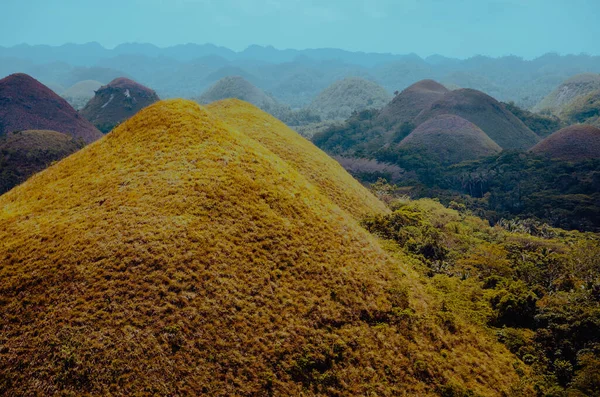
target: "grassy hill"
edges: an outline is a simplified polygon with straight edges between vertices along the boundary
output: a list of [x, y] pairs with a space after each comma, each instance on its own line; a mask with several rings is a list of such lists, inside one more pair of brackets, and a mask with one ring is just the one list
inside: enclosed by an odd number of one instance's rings
[[589, 125], [574, 125], [560, 130], [542, 141], [530, 150], [535, 153], [548, 155], [550, 157], [556, 159], [572, 161], [581, 161], [587, 159], [600, 159], [600, 129]]
[[498, 153], [503, 150], [480, 129], [470, 122], [460, 117], [452, 115], [440, 115], [429, 120], [420, 125], [409, 135], [400, 142], [399, 147], [405, 150], [415, 150], [423, 152], [425, 156], [430, 156], [443, 164], [458, 163]]
[[7, 133], [31, 129], [35, 130], [46, 129], [64, 133], [77, 139], [81, 139], [87, 143], [91, 142], [103, 136], [95, 127], [77, 113], [66, 101], [40, 82], [25, 74], [14, 74], [0, 80], [0, 136]]
[[369, 109], [379, 109], [383, 107], [391, 100], [391, 96], [384, 88], [373, 82], [360, 78], [355, 77], [351, 77], [337, 81], [321, 92], [311, 103], [307, 108], [320, 115], [322, 119], [333, 120], [345, 120], [354, 112]]
[[453, 114], [461, 117], [475, 124], [500, 146], [504, 149], [527, 149], [539, 142], [539, 137], [499, 102], [482, 92], [471, 89], [459, 89], [445, 94], [442, 99], [438, 100], [425, 110], [415, 119], [414, 124], [418, 125], [436, 116], [446, 114]]
[[563, 108], [560, 114], [561, 118], [565, 119], [569, 123], [575, 124], [576, 123], [581, 123], [600, 127], [600, 89], [591, 92], [586, 95], [580, 95]]
[[0, 138], [0, 195], [24, 181], [32, 175], [44, 169], [53, 163], [80, 149], [83, 145], [83, 141], [78, 141], [65, 134], [53, 131], [29, 130], [9, 133]]
[[586, 73], [574, 76], [565, 81], [561, 84], [541, 101], [532, 109], [536, 112], [549, 112], [558, 115], [574, 100], [580, 96], [584, 96], [596, 90], [600, 89], [600, 75], [593, 73]]
[[386, 213], [386, 207], [352, 177], [333, 159], [278, 120], [246, 102], [231, 99], [208, 104], [208, 109], [213, 113], [224, 120], [230, 126], [244, 133], [259, 142], [287, 162], [302, 174], [312, 183], [320, 189], [322, 193], [343, 209], [359, 218], [374, 213]]
[[298, 171], [300, 166], [284, 159], [240, 130], [233, 129], [196, 103], [179, 100], [155, 103], [91, 145], [38, 174], [0, 198], [0, 298], [2, 302], [0, 366], [0, 394], [14, 394], [315, 395], [422, 395], [472, 393], [489, 396], [507, 393], [520, 382], [514, 357], [489, 334], [447, 311], [420, 286], [409, 266], [384, 252], [373, 237]]
[[94, 96], [85, 106], [80, 112], [80, 114], [95, 125], [98, 129], [104, 133], [111, 131], [115, 126], [131, 117], [144, 108], [160, 100], [157, 94], [151, 89], [129, 79], [125, 78], [116, 78], [107, 85], [102, 87], [96, 91]]

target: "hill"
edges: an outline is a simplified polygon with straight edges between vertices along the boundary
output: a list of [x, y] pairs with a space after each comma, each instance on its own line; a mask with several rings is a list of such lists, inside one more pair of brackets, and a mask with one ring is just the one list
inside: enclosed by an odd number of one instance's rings
[[99, 139], [102, 135], [93, 125], [79, 115], [66, 101], [40, 82], [25, 74], [14, 74], [0, 80], [0, 136], [10, 132], [33, 129], [43, 129], [61, 132], [78, 139], [82, 139], [86, 143]]
[[600, 159], [600, 129], [592, 126], [584, 125], [574, 125], [569, 127], [564, 128], [545, 139], [532, 148], [531, 151], [535, 153], [549, 155], [551, 158], [572, 161], [579, 161], [587, 159]]
[[345, 171], [338, 163], [297, 133], [275, 118], [261, 111], [253, 105], [239, 100], [231, 99], [216, 102], [208, 105], [208, 109], [226, 122], [230, 126], [243, 132], [251, 138], [256, 140], [287, 162], [320, 189], [321, 193], [329, 198], [340, 207], [358, 218], [375, 213], [383, 213], [387, 211], [385, 206]]
[[586, 95], [580, 95], [564, 107], [560, 115], [563, 119], [572, 124], [581, 123], [600, 127], [600, 89], [592, 92]]
[[443, 164], [451, 164], [499, 153], [502, 149], [479, 128], [470, 122], [458, 116], [445, 114], [433, 118], [420, 125], [410, 134], [400, 142], [399, 147], [404, 149], [421, 151], [427, 156], [438, 161]]
[[447, 93], [439, 100], [434, 103], [416, 118], [414, 124], [418, 125], [436, 116], [446, 114], [453, 114], [461, 117], [475, 124], [482, 130], [503, 149], [527, 149], [539, 142], [539, 137], [534, 133], [520, 120], [509, 111], [499, 102], [482, 92], [471, 89], [459, 89]]
[[513, 101], [508, 103], [502, 103], [505, 107], [508, 110], [518, 118], [538, 136], [544, 138], [561, 129], [564, 123], [560, 118], [554, 115], [545, 115], [528, 111], [519, 107]]
[[379, 109], [385, 106], [391, 99], [391, 97], [384, 88], [373, 82], [360, 78], [354, 77], [350, 77], [337, 81], [321, 92], [312, 102], [308, 107], [312, 111], [319, 114], [323, 119], [332, 120], [345, 120], [354, 112], [369, 109]]
[[102, 139], [33, 177], [0, 198], [0, 297], [2, 301], [0, 370], [2, 395], [29, 394], [302, 395], [364, 395], [376, 390], [379, 395], [461, 393], [469, 390], [486, 397], [506, 393], [519, 381], [514, 357], [490, 335], [479, 333], [458, 318], [428, 306], [429, 299], [403, 264], [387, 255], [369, 234], [284, 160], [242, 132], [231, 129], [207, 111], [190, 101], [163, 101], [146, 108]]
[[404, 123], [413, 123], [415, 118], [424, 110], [428, 109], [433, 103], [441, 99], [449, 90], [442, 85], [432, 80], [421, 80], [407, 88], [395, 96], [391, 102], [385, 107], [381, 111], [376, 120], [377, 123], [385, 125], [388, 130], [393, 126], [400, 125]]
[[66, 90], [60, 95], [76, 109], [82, 109], [88, 102], [88, 101], [94, 97], [96, 91], [101, 88], [103, 84], [97, 81], [93, 80], [84, 80], [86, 81], [81, 81], [75, 84]]
[[84, 144], [65, 134], [53, 131], [43, 131], [29, 130], [10, 133], [0, 137], [0, 195], [26, 180], [30, 176], [44, 169], [54, 162], [63, 158], [80, 149]]
[[558, 115], [574, 100], [580, 96], [584, 96], [596, 90], [600, 89], [600, 75], [593, 73], [587, 73], [574, 76], [565, 81], [538, 103], [533, 109], [536, 112], [549, 112]]
[[152, 90], [127, 78], [116, 78], [107, 85], [97, 90], [94, 96], [85, 106], [80, 112], [82, 116], [91, 122], [104, 133], [111, 131], [115, 126], [131, 117], [144, 108], [160, 100], [156, 93]]

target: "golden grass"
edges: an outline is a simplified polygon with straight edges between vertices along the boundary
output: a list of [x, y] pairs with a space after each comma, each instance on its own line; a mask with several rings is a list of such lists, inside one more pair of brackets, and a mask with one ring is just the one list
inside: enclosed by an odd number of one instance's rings
[[[519, 381], [511, 365], [514, 358], [494, 340], [465, 323], [449, 331], [440, 321], [401, 257], [391, 259], [351, 216], [327, 198], [334, 193], [312, 183], [328, 179], [309, 173], [310, 162], [285, 159], [293, 151], [269, 139], [251, 139], [257, 131], [234, 130], [205, 109], [189, 101], [173, 100], [153, 104], [100, 140], [38, 174], [0, 198], [0, 346], [0, 394], [7, 395], [382, 395], [432, 395], [440, 385], [472, 390], [481, 395], [498, 395]], [[241, 115], [235, 112], [227, 119], [230, 124]], [[348, 208], [369, 210], [365, 203]]]
[[358, 218], [375, 213], [384, 213], [388, 211], [384, 204], [376, 198], [357, 181], [346, 172], [341, 165], [300, 135], [272, 116], [260, 110], [251, 104], [235, 99], [230, 99], [211, 103], [207, 107], [212, 113], [225, 120], [228, 125], [244, 133], [262, 144], [297, 170], [312, 183], [317, 186], [322, 193], [340, 207]]

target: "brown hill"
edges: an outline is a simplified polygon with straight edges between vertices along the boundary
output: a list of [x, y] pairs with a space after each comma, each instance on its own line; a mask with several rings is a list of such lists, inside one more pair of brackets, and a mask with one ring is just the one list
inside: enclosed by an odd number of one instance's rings
[[502, 149], [479, 128], [470, 122], [458, 116], [445, 114], [433, 118], [421, 124], [409, 135], [400, 142], [399, 147], [419, 150], [444, 164], [451, 164], [499, 153]]
[[551, 135], [539, 143], [531, 149], [532, 152], [547, 155], [552, 158], [571, 161], [576, 161], [588, 159], [596, 159], [600, 158], [600, 129], [589, 125], [574, 125], [560, 130]]
[[99, 139], [102, 135], [95, 127], [77, 113], [66, 101], [40, 82], [25, 74], [14, 74], [0, 80], [0, 136], [10, 132], [25, 130], [51, 130], [61, 132], [88, 143]]
[[157, 102], [112, 131], [104, 139], [77, 152], [0, 197], [0, 330], [0, 395], [371, 395], [429, 395], [470, 391], [481, 396], [505, 395], [519, 380], [513, 365], [516, 359], [494, 337], [429, 304], [431, 299], [401, 260], [389, 257], [352, 217], [329, 200], [297, 169], [241, 130], [231, 128], [199, 105], [185, 100]]
[[412, 85], [396, 95], [390, 103], [382, 109], [375, 123], [384, 125], [389, 129], [403, 123], [412, 123], [417, 116], [424, 110], [429, 108], [435, 102], [443, 97], [449, 90], [442, 85], [432, 80], [422, 80]]
[[44, 169], [54, 162], [59, 160], [78, 150], [83, 146], [83, 142], [75, 139], [65, 134], [54, 131], [31, 130], [8, 133], [0, 138], [0, 195], [26, 180], [31, 175]]
[[110, 131], [117, 125], [128, 119], [144, 108], [160, 100], [157, 94], [152, 90], [136, 82], [126, 78], [117, 78], [110, 82], [109, 84], [98, 89], [93, 97], [80, 112], [85, 118], [91, 122], [105, 134]]
[[446, 93], [443, 97], [421, 113], [415, 120], [415, 124], [418, 125], [437, 116], [445, 114], [453, 114], [461, 117], [475, 124], [503, 149], [529, 149], [541, 139], [499, 102], [485, 93], [471, 89], [460, 89]]

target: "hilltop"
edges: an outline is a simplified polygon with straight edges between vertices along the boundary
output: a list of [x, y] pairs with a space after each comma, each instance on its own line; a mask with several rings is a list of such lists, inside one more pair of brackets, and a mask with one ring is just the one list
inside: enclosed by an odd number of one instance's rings
[[572, 77], [565, 81], [538, 103], [533, 109], [536, 112], [549, 112], [558, 115], [574, 100], [580, 96], [584, 96], [596, 90], [600, 89], [600, 74], [590, 73], [584, 73]]
[[450, 92], [446, 87], [432, 80], [421, 80], [397, 94], [389, 104], [382, 109], [376, 120], [377, 123], [386, 126], [387, 131], [396, 126], [406, 123], [413, 123], [415, 119], [422, 111], [427, 109], [435, 102], [441, 99], [446, 93]]
[[66, 90], [62, 93], [60, 95], [76, 109], [78, 110], [83, 108], [94, 96], [96, 91], [100, 89], [104, 85], [96, 80], [85, 80], [77, 83], [72, 86]]
[[379, 109], [383, 107], [390, 101], [391, 97], [384, 88], [371, 81], [356, 77], [351, 77], [337, 81], [321, 92], [311, 103], [308, 107], [308, 109], [320, 115], [322, 119], [333, 120], [345, 120], [354, 112], [369, 109]]
[[427, 156], [438, 161], [443, 164], [451, 164], [499, 153], [502, 149], [479, 128], [470, 122], [460, 117], [454, 115], [444, 114], [433, 118], [420, 125], [399, 143], [399, 147], [408, 150], [417, 150], [423, 152]]
[[277, 102], [263, 91], [249, 82], [243, 76], [228, 76], [222, 78], [204, 92], [197, 100], [200, 104], [206, 104], [223, 99], [234, 98], [248, 102], [266, 111], [277, 106]]
[[391, 258], [353, 218], [329, 200], [292, 165], [242, 131], [231, 128], [196, 103], [176, 99], [151, 105], [101, 139], [0, 197], [0, 288], [3, 307], [0, 364], [1, 394], [44, 394], [301, 395], [364, 395], [376, 390], [379, 395], [459, 393], [468, 389], [485, 397], [505, 393], [519, 382], [514, 357], [491, 336], [430, 305], [431, 299], [401, 260]]
[[83, 146], [83, 142], [75, 139], [65, 134], [54, 131], [43, 131], [29, 130], [10, 133], [0, 137], [0, 194], [4, 193], [25, 180], [32, 175], [44, 169], [54, 162], [63, 158], [78, 150]]
[[136, 82], [126, 78], [116, 78], [107, 85], [102, 87], [96, 91], [94, 96], [85, 106], [80, 112], [82, 116], [91, 122], [104, 133], [111, 131], [115, 126], [131, 117], [144, 108], [160, 100], [157, 94], [152, 90]]
[[338, 163], [307, 140], [303, 138], [280, 121], [260, 110], [253, 105], [239, 100], [231, 99], [208, 104], [208, 109], [226, 122], [230, 126], [244, 133], [259, 142], [278, 156], [286, 161], [303, 175], [312, 183], [319, 188], [322, 194], [330, 199], [340, 207], [358, 218], [375, 213], [383, 213], [387, 211], [385, 206], [345, 171]]
[[539, 142], [539, 137], [499, 102], [493, 98], [479, 91], [471, 89], [460, 89], [448, 92], [439, 100], [435, 102], [415, 119], [414, 124], [418, 125], [436, 116], [446, 114], [453, 114], [461, 117], [475, 124], [503, 149], [527, 149]]
[[77, 139], [81, 139], [87, 143], [98, 140], [102, 135], [95, 127], [77, 113], [66, 101], [40, 82], [25, 74], [14, 74], [0, 80], [0, 136], [12, 132], [31, 129], [38, 130], [42, 129], [62, 132]]
[[535, 153], [548, 155], [550, 158], [571, 161], [579, 161], [587, 159], [600, 159], [600, 129], [589, 125], [574, 125], [569, 127], [564, 128], [545, 139], [532, 148], [531, 151]]

